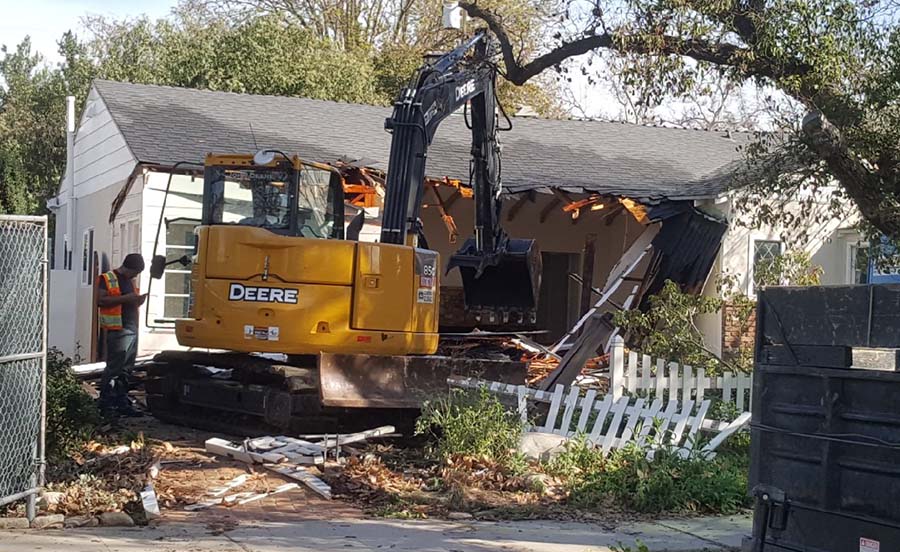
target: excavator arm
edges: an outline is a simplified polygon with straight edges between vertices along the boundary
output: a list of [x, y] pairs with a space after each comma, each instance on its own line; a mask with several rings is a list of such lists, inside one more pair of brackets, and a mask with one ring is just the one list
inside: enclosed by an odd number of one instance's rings
[[475, 224], [472, 236], [449, 261], [447, 269], [458, 268], [462, 277], [467, 308], [487, 314], [492, 323], [534, 323], [540, 282], [540, 256], [533, 240], [511, 240], [500, 225], [501, 194], [500, 147], [497, 137], [496, 69], [489, 59], [491, 43], [487, 34], [479, 33], [452, 51], [421, 67], [395, 103], [392, 115], [384, 124], [392, 134], [381, 235], [381, 242], [414, 245], [421, 230], [420, 213], [423, 197], [428, 149], [441, 122], [468, 102], [470, 108], [472, 140], [470, 176], [475, 207]]

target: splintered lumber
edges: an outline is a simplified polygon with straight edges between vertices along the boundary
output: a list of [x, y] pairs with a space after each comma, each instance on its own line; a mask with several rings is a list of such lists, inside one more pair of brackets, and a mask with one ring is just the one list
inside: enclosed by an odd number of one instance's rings
[[205, 443], [205, 448], [208, 452], [242, 462], [250, 464], [277, 463], [284, 461], [285, 457], [281, 454], [263, 453], [257, 453], [248, 451], [242, 446], [238, 446], [231, 442], [220, 438], [210, 438]]
[[[652, 248], [652, 242], [661, 227], [657, 224], [646, 228], [623, 254], [621, 258], [609, 273], [602, 295], [592, 308], [588, 310], [564, 336], [549, 349], [553, 352], [557, 352], [570, 345], [569, 341], [580, 332], [582, 326], [587, 323], [612, 296], [627, 276], [634, 271], [643, 258]], [[564, 383], [563, 381], [555, 382], [544, 388], [549, 389], [554, 383]]]
[[339, 445], [349, 444], [365, 440], [369, 438], [387, 435], [395, 432], [395, 427], [388, 425], [361, 432], [343, 435], [339, 434], [333, 438], [329, 437], [324, 441], [315, 444], [322, 446], [329, 449]]
[[279, 436], [275, 439], [286, 444], [282, 447], [269, 451], [275, 454], [283, 454], [287, 452], [297, 453], [309, 456], [319, 455], [324, 453], [324, 446], [318, 443], [314, 443], [309, 441], [283, 436]]
[[290, 452], [284, 452], [283, 454], [291, 464], [297, 464], [317, 465], [324, 464], [325, 460], [324, 453], [320, 453], [315, 455], [307, 455], [297, 454]]
[[282, 441], [276, 437], [266, 436], [267, 437], [262, 437], [251, 439], [247, 443], [249, 448], [256, 452], [270, 452], [274, 449], [284, 447], [287, 443]]
[[302, 483], [318, 494], [328, 499], [332, 499], [331, 487], [319, 478], [309, 472], [306, 468], [295, 466], [279, 466], [267, 464], [264, 466], [269, 470]]
[[215, 487], [209, 490], [209, 494], [212, 496], [217, 497], [224, 495], [229, 491], [242, 485], [250, 479], [250, 474], [241, 474], [230, 481], [223, 486], [219, 487]]
[[286, 483], [273, 490], [265, 493], [260, 493], [237, 501], [237, 504], [242, 505], [259, 500], [263, 498], [291, 490], [299, 487], [298, 483]]

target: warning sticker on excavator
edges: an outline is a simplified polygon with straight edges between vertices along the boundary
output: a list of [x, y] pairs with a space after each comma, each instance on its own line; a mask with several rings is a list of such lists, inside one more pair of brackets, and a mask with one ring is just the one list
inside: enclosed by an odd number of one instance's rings
[[253, 339], [267, 341], [279, 341], [280, 333], [279, 327], [271, 326], [262, 326], [244, 325], [244, 339]]
[[419, 288], [417, 294], [417, 302], [419, 303], [430, 304], [434, 303], [434, 290], [430, 288]]

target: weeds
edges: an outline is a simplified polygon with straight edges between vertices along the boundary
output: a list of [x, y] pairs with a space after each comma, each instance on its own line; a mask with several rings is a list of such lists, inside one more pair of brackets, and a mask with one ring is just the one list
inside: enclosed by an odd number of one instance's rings
[[610, 548], [612, 552], [650, 552], [650, 551], [647, 545], [639, 539], [635, 540], [636, 549], [634, 549], [630, 546], [624, 544], [620, 542], [616, 545], [611, 546]]
[[454, 456], [469, 456], [487, 459], [507, 467], [514, 467], [523, 463], [516, 450], [523, 428], [517, 416], [506, 409], [498, 400], [485, 389], [475, 391], [452, 390], [448, 396], [426, 403], [423, 407], [421, 416], [416, 423], [416, 434], [430, 435], [435, 439], [430, 453], [443, 462]]
[[[669, 435], [658, 427], [645, 434], [654, 444], [653, 456], [648, 458], [649, 444], [630, 444], [605, 456], [582, 436], [570, 439], [562, 453], [544, 463], [526, 462], [515, 450], [523, 429], [519, 419], [486, 390], [474, 392], [454, 391], [448, 396], [426, 405], [417, 424], [418, 434], [430, 434], [434, 439], [430, 455], [441, 462], [438, 491], [446, 494], [448, 508], [464, 511], [479, 503], [479, 492], [520, 493], [513, 501], [524, 503], [523, 494], [531, 493], [534, 504], [564, 503], [578, 510], [607, 512], [621, 510], [651, 514], [695, 512], [729, 514], [748, 506], [749, 434], [738, 434], [720, 448], [717, 458], [705, 459], [697, 451], [684, 457], [677, 448], [661, 444]], [[530, 482], [542, 478], [552, 482], [556, 491], [549, 494]], [[730, 402], [717, 405], [718, 414], [727, 418], [735, 408]], [[703, 442], [693, 443], [693, 451], [702, 450]]]
[[80, 382], [71, 371], [71, 360], [65, 357], [57, 349], [51, 349], [47, 356], [46, 434], [47, 444], [47, 456], [50, 461], [62, 460], [71, 452], [78, 449], [93, 435], [99, 422], [99, 416], [93, 400], [83, 389]]
[[646, 449], [632, 444], [612, 452], [605, 458], [599, 451], [580, 444], [573, 444], [548, 467], [558, 473], [562, 467], [569, 471], [570, 503], [578, 508], [596, 510], [605, 507], [611, 502], [631, 510], [646, 513], [678, 512], [693, 511], [697, 512], [734, 513], [748, 504], [747, 489], [747, 462], [741, 460], [739, 455], [722, 455], [711, 461], [695, 455], [683, 459], [674, 449], [658, 448], [652, 459], [648, 459]]

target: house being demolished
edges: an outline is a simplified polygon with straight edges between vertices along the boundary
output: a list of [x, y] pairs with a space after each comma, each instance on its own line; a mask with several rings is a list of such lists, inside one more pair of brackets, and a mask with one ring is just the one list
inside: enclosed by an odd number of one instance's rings
[[[341, 167], [347, 180], [346, 199], [367, 210], [368, 222], [361, 239], [376, 239], [384, 169], [391, 140], [383, 126], [391, 108], [296, 98], [245, 95], [103, 81], [94, 82], [70, 152], [68, 177], [51, 206], [57, 215], [51, 308], [55, 310], [50, 334], [54, 345], [72, 354], [77, 348], [83, 358], [95, 353], [96, 331], [74, 321], [91, 320], [93, 275], [118, 263], [127, 252], [179, 254], [191, 247], [191, 234], [200, 210], [202, 162], [207, 152], [249, 153], [269, 147]], [[512, 238], [534, 238], [542, 254], [543, 272], [537, 326], [547, 331], [533, 338], [544, 345], [559, 341], [593, 306], [609, 338], [613, 329], [605, 313], [640, 306], [669, 279], [685, 289], [701, 293], [716, 262], [727, 227], [722, 200], [745, 135], [600, 122], [513, 117], [510, 131], [502, 133], [504, 204], [501, 221]], [[429, 151], [426, 170], [430, 178], [422, 218], [427, 245], [447, 259], [473, 231], [473, 204], [468, 188], [470, 137], [463, 112], [447, 120]], [[175, 269], [153, 284], [141, 323], [141, 353], [177, 348], [169, 320], [185, 315], [189, 299], [189, 278]], [[458, 274], [444, 275], [441, 290], [441, 326], [448, 331], [501, 328], [503, 319], [474, 319], [465, 311]], [[163, 197], [171, 173], [175, 173], [163, 213]]]

